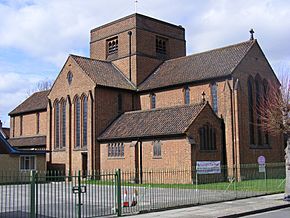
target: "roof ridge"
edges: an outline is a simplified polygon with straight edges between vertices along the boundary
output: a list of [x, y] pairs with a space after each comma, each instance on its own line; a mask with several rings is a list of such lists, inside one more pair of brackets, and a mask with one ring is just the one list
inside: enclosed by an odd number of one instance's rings
[[[257, 43], [257, 39], [253, 39], [255, 40], [249, 40], [241, 42], [234, 44], [229, 45], [222, 47], [212, 49], [200, 52], [195, 53], [193, 54], [180, 57], [172, 59], [170, 59], [163, 62], [165, 63], [173, 61], [180, 59], [182, 59], [195, 56], [197, 55], [204, 54], [215, 51], [217, 51], [225, 49], [232, 47], [238, 46], [244, 44], [251, 42], [252, 42], [253, 45], [256, 41]], [[161, 64], [160, 66], [162, 66]]]
[[140, 113], [151, 112], [162, 111], [172, 109], [191, 107], [198, 106], [207, 105], [203, 103], [192, 103], [194, 104], [190, 104], [178, 105], [165, 107], [150, 109], [141, 110], [131, 111], [126, 112], [123, 114], [129, 114]]
[[102, 60], [90, 58], [91, 57], [86, 57], [78, 55], [72, 54], [68, 55], [71, 56], [73, 59], [75, 57], [85, 59], [92, 61], [102, 62], [107, 63], [111, 63], [111, 61]]
[[41, 93], [48, 92], [51, 90], [49, 89], [45, 90], [37, 91], [31, 94], [28, 98], [35, 94], [37, 94]]

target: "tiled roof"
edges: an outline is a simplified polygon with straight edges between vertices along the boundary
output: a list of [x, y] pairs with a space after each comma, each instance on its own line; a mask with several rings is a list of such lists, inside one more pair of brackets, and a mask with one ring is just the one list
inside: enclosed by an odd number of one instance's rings
[[6, 137], [9, 138], [10, 136], [10, 128], [3, 127], [2, 130]]
[[23, 102], [19, 105], [12, 111], [8, 114], [11, 115], [15, 115], [23, 113], [38, 111], [47, 109], [48, 100], [47, 96], [49, 92], [49, 90], [45, 91], [37, 92], [33, 94]]
[[133, 138], [151, 137], [158, 136], [163, 136], [183, 134], [191, 124], [197, 116], [207, 104], [196, 104], [192, 105], [186, 105], [164, 108], [141, 111], [135, 111], [127, 112], [122, 115], [113, 122], [101, 135], [97, 140], [108, 140], [112, 139]]
[[117, 88], [132, 90], [135, 90], [136, 88], [112, 63], [104, 61], [96, 60], [84, 57], [77, 56], [75, 55], [71, 55], [71, 56], [80, 67], [95, 83], [99, 85]]
[[12, 146], [19, 147], [41, 147], [46, 146], [46, 136], [37, 136], [33, 137], [29, 137], [13, 138], [8, 139], [8, 141]]
[[139, 89], [140, 91], [153, 89], [161, 87], [165, 87], [175, 85], [182, 84], [195, 81], [198, 81], [231, 75], [231, 74], [237, 66], [245, 56], [252, 46], [252, 45], [256, 43], [256, 40], [251, 40], [217, 49], [212, 50], [205, 52], [192, 55], [169, 60], [164, 62], [159, 68], [140, 85]]
[[19, 150], [11, 146], [11, 145], [0, 133], [0, 153], [2, 154], [6, 154], [23, 155], [43, 155], [47, 152], [45, 151], [26, 150]]

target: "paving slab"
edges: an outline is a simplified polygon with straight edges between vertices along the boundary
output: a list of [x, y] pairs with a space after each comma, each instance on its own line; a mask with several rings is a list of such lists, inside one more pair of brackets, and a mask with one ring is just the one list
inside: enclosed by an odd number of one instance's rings
[[269, 195], [238, 200], [231, 201], [211, 204], [197, 206], [185, 208], [163, 211], [143, 214], [135, 215], [130, 217], [142, 218], [155, 217], [161, 217], [168, 218], [177, 217], [190, 218], [188, 217], [195, 218], [205, 218], [228, 217], [239, 217], [252, 214], [281, 208], [290, 207], [290, 202], [284, 201], [284, 194], [277, 194], [273, 195]]

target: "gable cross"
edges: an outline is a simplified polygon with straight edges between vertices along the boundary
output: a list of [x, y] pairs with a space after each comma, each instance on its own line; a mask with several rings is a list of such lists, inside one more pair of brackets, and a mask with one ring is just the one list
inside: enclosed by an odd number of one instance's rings
[[255, 33], [253, 29], [249, 29], [251, 30], [249, 31], [251, 35], [250, 40], [254, 40], [254, 33]]

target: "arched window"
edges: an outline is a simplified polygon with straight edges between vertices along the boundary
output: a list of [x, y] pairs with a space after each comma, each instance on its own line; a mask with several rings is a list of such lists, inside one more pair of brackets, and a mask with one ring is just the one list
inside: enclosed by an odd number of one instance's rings
[[212, 102], [212, 106], [215, 113], [219, 112], [218, 111], [218, 100], [217, 89], [217, 85], [218, 84], [215, 83], [211, 84], [211, 90]]
[[186, 104], [190, 104], [190, 90], [188, 86], [184, 88], [184, 103]]
[[256, 95], [256, 103], [257, 125], [257, 136], [258, 142], [257, 140], [258, 145], [262, 145], [262, 134], [261, 125], [260, 110], [259, 110], [261, 98], [260, 85], [261, 81], [259, 75], [257, 75], [255, 79]]
[[82, 128], [82, 132], [83, 136], [82, 138], [83, 144], [82, 142], [83, 146], [87, 146], [87, 124], [88, 112], [87, 114], [88, 110], [88, 101], [87, 96], [84, 96], [82, 100], [82, 124], [83, 124]]
[[75, 147], [80, 147], [80, 102], [79, 97], [76, 97], [75, 100], [75, 128]]
[[251, 77], [249, 77], [248, 82], [248, 104], [249, 122], [249, 140], [251, 145], [255, 144], [254, 137], [254, 121], [253, 104], [253, 78]]
[[66, 146], [66, 102], [64, 99], [61, 103], [61, 146], [62, 148]]
[[200, 150], [204, 150], [207, 151], [212, 150], [216, 150], [216, 130], [208, 123], [204, 125], [199, 129], [200, 145]]
[[156, 96], [154, 93], [150, 95], [151, 105], [151, 109], [157, 108], [156, 107]]
[[161, 157], [161, 141], [159, 140], [157, 140], [153, 142], [153, 157]]
[[55, 125], [55, 147], [57, 150], [60, 146], [60, 106], [58, 101], [56, 101], [54, 106], [55, 108], [54, 113], [55, 123], [54, 127]]
[[[268, 83], [264, 78], [263, 85], [263, 92], [264, 98], [263, 97], [264, 104], [264, 108], [267, 104], [267, 101], [266, 103], [267, 99], [268, 91], [269, 85], [268, 87]], [[269, 145], [269, 135], [267, 131], [265, 131], [265, 144]]]

